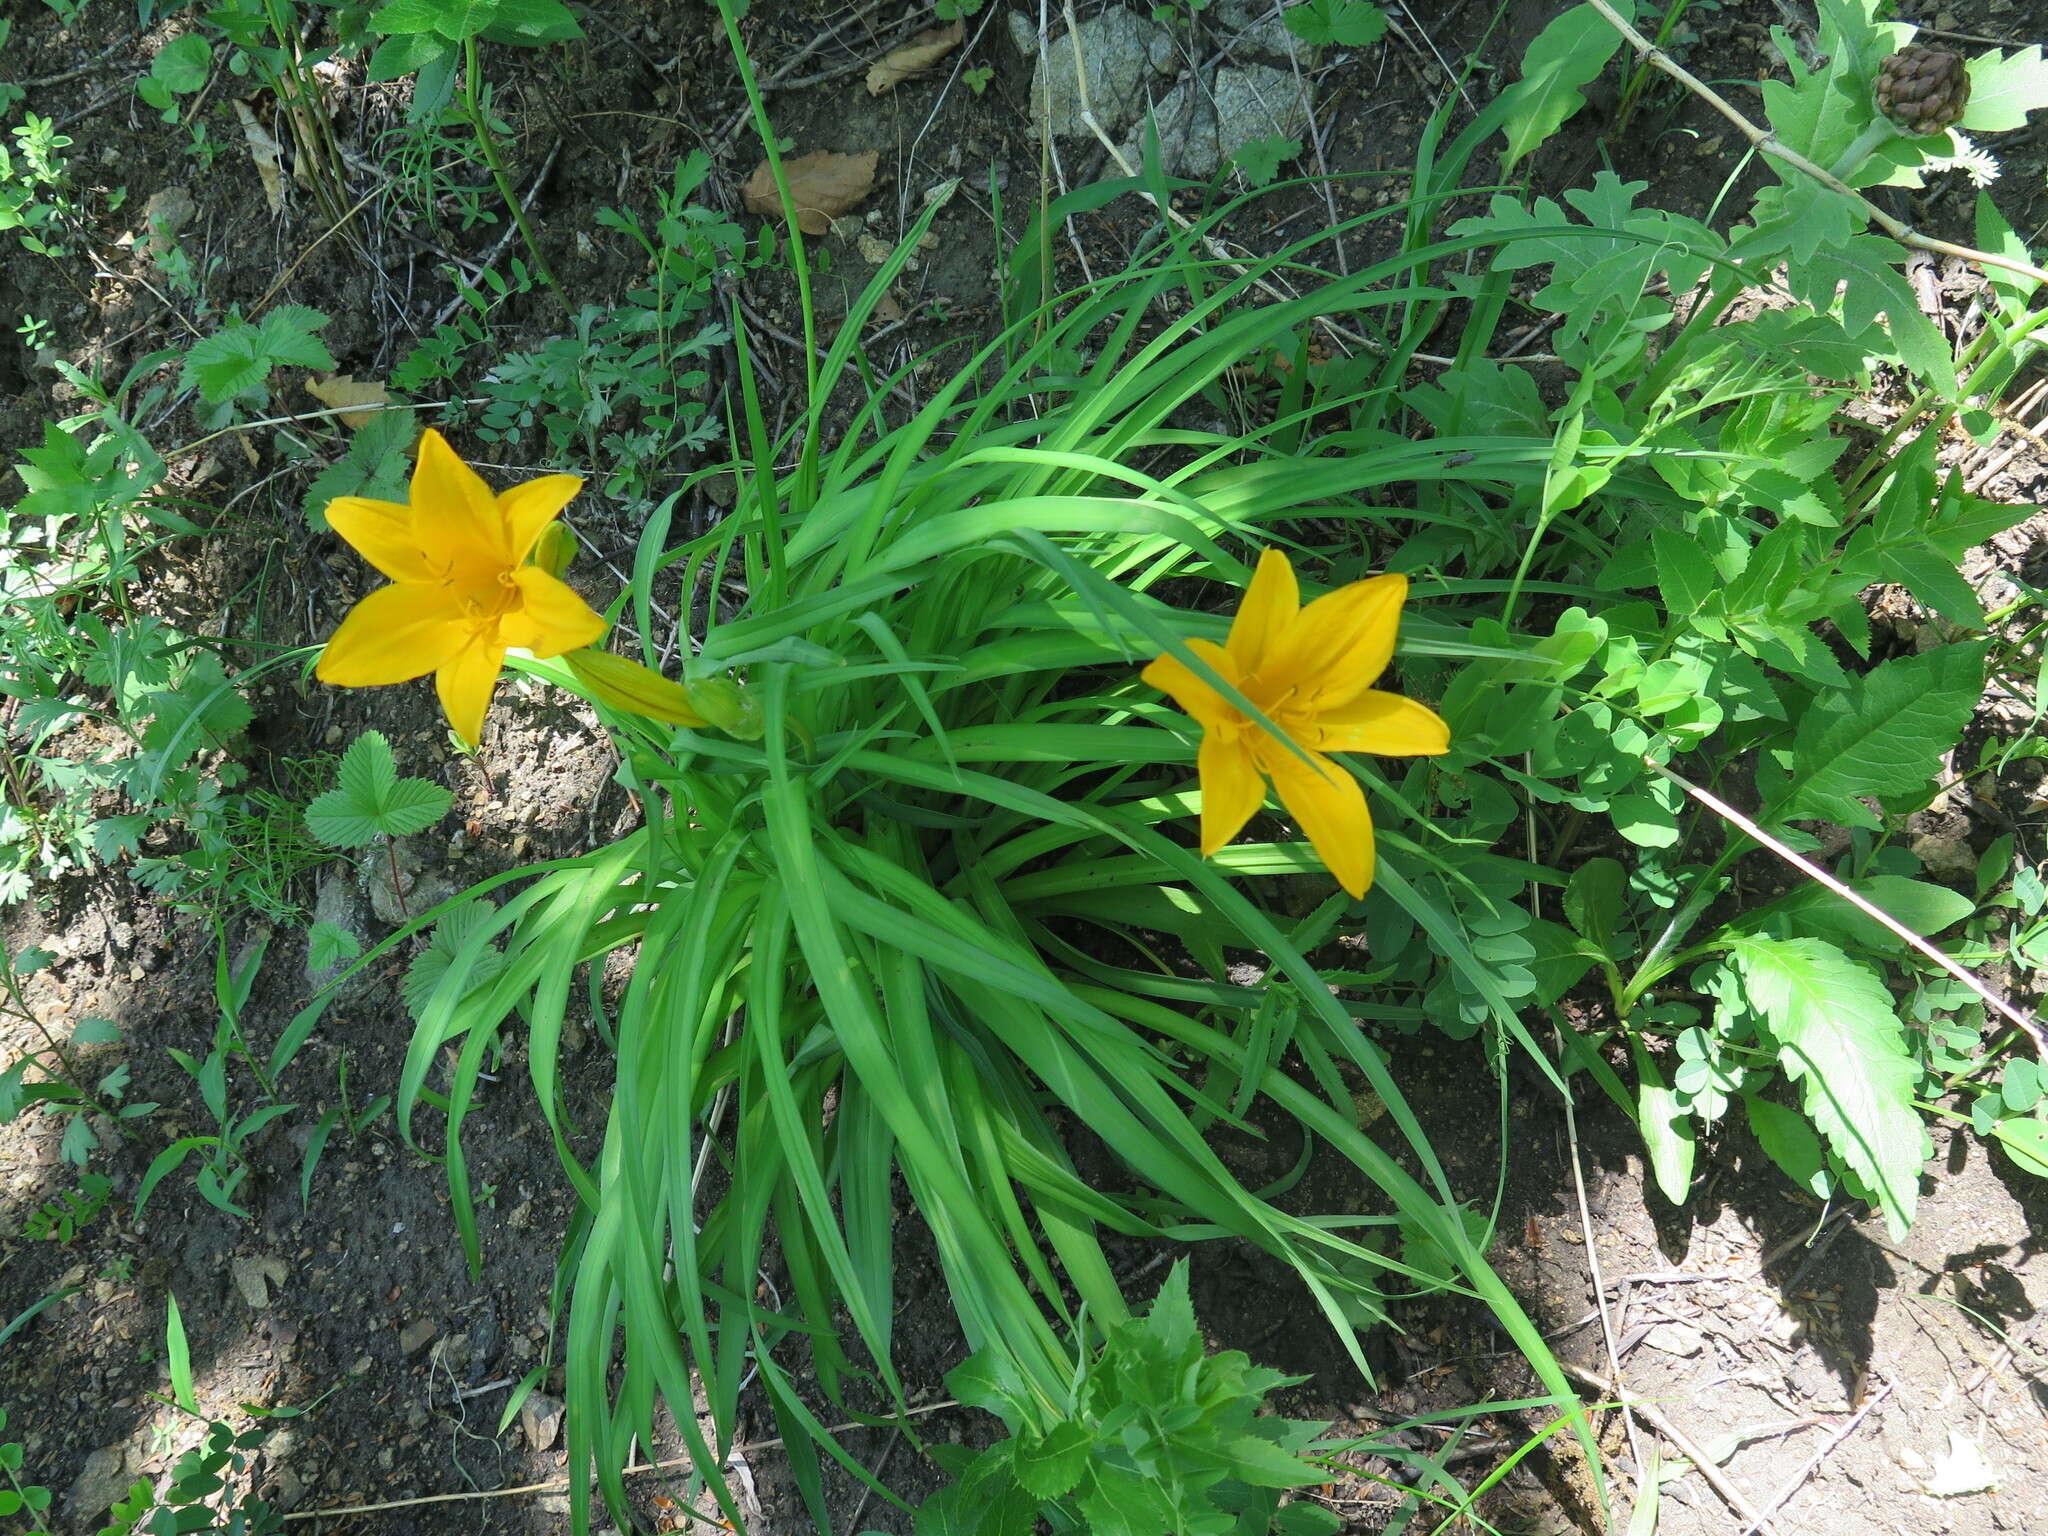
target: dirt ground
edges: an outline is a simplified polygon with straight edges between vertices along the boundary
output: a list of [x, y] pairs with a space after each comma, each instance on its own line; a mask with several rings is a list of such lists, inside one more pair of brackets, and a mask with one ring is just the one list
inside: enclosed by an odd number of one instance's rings
[[[215, 1031], [213, 935], [114, 873], [71, 880], [5, 915], [9, 950], [37, 943], [59, 957], [32, 992], [44, 1020], [115, 1019], [138, 1098], [163, 1102], [141, 1139], [95, 1161], [116, 1189], [108, 1212], [67, 1244], [26, 1238], [26, 1214], [72, 1185], [52, 1128], [31, 1114], [0, 1130], [0, 1326], [51, 1293], [67, 1293], [0, 1345], [0, 1401], [29, 1479], [57, 1490], [55, 1530], [91, 1531], [128, 1480], [163, 1470], [192, 1437], [186, 1419], [147, 1395], [169, 1390], [162, 1329], [167, 1296], [182, 1308], [203, 1407], [312, 1405], [269, 1442], [258, 1482], [305, 1526], [359, 1536], [567, 1530], [557, 1427], [538, 1414], [499, 1424], [510, 1387], [549, 1356], [554, 1256], [574, 1209], [514, 1043], [468, 1128], [486, 1264], [473, 1282], [455, 1239], [442, 1170], [401, 1145], [387, 1117], [358, 1139], [337, 1132], [302, 1205], [299, 1172], [316, 1115], [335, 1102], [342, 1061], [356, 1102], [393, 1088], [412, 1025], [397, 996], [402, 960], [369, 974], [328, 1014], [285, 1085], [298, 1106], [253, 1143], [248, 1223], [219, 1214], [174, 1174], [136, 1220], [125, 1215], [152, 1153], [209, 1118], [165, 1048], [203, 1050]], [[1654, 1409], [1602, 1422], [1615, 1466], [1705, 1457], [1748, 1514], [1696, 1471], [1668, 1483], [1658, 1530], [1671, 1536], [2016, 1532], [2039, 1528], [2048, 1499], [2048, 1191], [1968, 1136], [1938, 1135], [1918, 1225], [1900, 1246], [1856, 1212], [1816, 1208], [1735, 1129], [1719, 1136], [1712, 1175], [1683, 1209], [1655, 1193], [1633, 1128], [1596, 1100], [1571, 1124], [1552, 1094], [1516, 1071], [1498, 1088], [1474, 1047], [1410, 1036], [1391, 1041], [1397, 1071], [1465, 1194], [1485, 1204], [1507, 1170], [1495, 1260], [1601, 1402], [1615, 1380]], [[204, 171], [131, 89], [166, 34], [125, 0], [90, 0], [76, 25], [20, 0], [0, 70], [75, 141], [69, 153], [96, 199], [125, 186], [88, 262], [52, 263], [9, 247], [0, 269], [0, 314], [44, 316], [59, 356], [110, 371], [179, 338], [184, 319], [125, 241], [152, 194], [184, 188], [212, 309], [254, 302], [289, 270], [283, 296], [334, 316], [325, 336], [343, 370], [379, 379], [451, 298], [436, 245], [482, 260], [497, 234], [428, 225], [381, 201], [358, 249], [308, 246], [324, 227], [301, 201], [272, 216], [230, 114], [214, 105], [229, 147]], [[1057, 189], [1102, 175], [1102, 154], [1070, 142], [1058, 167], [1042, 165], [1001, 0], [970, 20], [960, 66], [993, 70], [980, 93], [945, 71], [874, 100], [860, 86], [865, 65], [928, 20], [917, 5], [756, 0], [747, 35], [778, 121], [797, 150], [880, 151], [873, 231], [892, 242], [937, 180], [972, 174], [870, 353], [893, 364], [995, 316], [990, 167], [1014, 235], [1045, 177]], [[521, 184], [551, 163], [533, 211], [564, 283], [600, 302], [637, 279], [644, 256], [622, 237], [591, 238], [600, 205], [646, 208], [684, 152], [714, 156], [709, 193], [733, 213], [759, 145], [732, 126], [744, 102], [707, 7], [606, 0], [586, 10], [587, 45], [491, 59]], [[260, 690], [247, 756], [259, 777], [374, 727], [455, 793], [463, 834], [409, 847], [410, 878], [453, 889], [529, 860], [581, 850], [632, 815], [593, 723], [551, 700], [502, 691], [483, 762], [451, 755], [427, 688], [344, 694], [279, 678]], [[1525, 1393], [1530, 1384], [1498, 1337], [1464, 1311], [1424, 1302], [1375, 1343], [1378, 1384], [1347, 1377], [1311, 1304], [1279, 1305], [1267, 1261], [1219, 1244], [1194, 1252], [1195, 1307], [1218, 1345], [1315, 1378], [1277, 1406], [1360, 1436], [1420, 1412]], [[1385, 200], [1466, 55], [1486, 63], [1466, 88], [1477, 104], [1561, 4], [1447, 0], [1411, 7], [1393, 39], [1316, 66], [1315, 149], [1344, 184], [1346, 210]], [[265, 577], [264, 639], [293, 645], [322, 639], [367, 584], [360, 561], [299, 516], [306, 476], [256, 439], [253, 461], [226, 454], [192, 494], [235, 513], [173, 562], [163, 600], [247, 636], [253, 578]], [[1649, 200], [1704, 214], [1735, 155], [1694, 105], [1656, 86], [1625, 143], [1602, 137], [1610, 97], [1537, 160], [1543, 191], [1579, 186], [1604, 164], [1652, 182]], [[1584, 1475], [1563, 1452], [1523, 1461], [1480, 1505], [1501, 1532], [1602, 1530]], [[1797, 0], [1696, 4], [1696, 70], [1717, 81], [1754, 81]], [[936, 1270], [910, 1235], [901, 1278], [905, 1378], [929, 1394], [963, 1353]], [[66, 385], [9, 328], [0, 329], [0, 448], [18, 454], [64, 408]], [[2048, 7], [2017, 0], [1917, 0], [1903, 14], [1985, 42], [2028, 43], [2048, 32]], [[298, 938], [281, 930], [244, 1020], [265, 1047], [309, 994]], [[2048, 221], [2040, 127], [2004, 137], [1999, 203], [2024, 236]], [[775, 1450], [745, 1452], [739, 1480], [769, 1536], [810, 1529]], [[354, 72], [334, 82], [337, 136], [366, 153], [403, 101]], [[1353, 1532], [1379, 1533], [1401, 1495], [1365, 1457], [1326, 1494]], [[846, 1443], [914, 1501], [936, 1475], [897, 1435], [861, 1430]], [[1474, 1484], [1545, 1420], [1537, 1414], [1483, 1420], [1452, 1465]], [[1129, 201], [1076, 223], [1087, 260], [1114, 268], [1151, 217]], [[2048, 524], [2037, 518], [1986, 552], [1978, 574], [2048, 581]], [[565, 1091], [585, 1133], [602, 1123], [608, 1054], [586, 1029]], [[844, 1479], [832, 1486], [836, 1529], [909, 1532], [910, 1518]], [[1967, 1445], [1997, 1471], [1993, 1490], [1936, 1500], [1922, 1486]], [[334, 864], [303, 893], [381, 934], [353, 869]], [[2033, 502], [2048, 473], [2018, 439], [1987, 494]], [[1920, 227], [1968, 238], [1968, 196], [1941, 187], [1912, 208]], [[795, 329], [787, 294], [767, 282], [732, 294], [766, 335]], [[604, 559], [629, 560], [635, 530], [601, 513], [579, 525]], [[1134, 1298], [1148, 1293], [1162, 1256], [1136, 1243], [1115, 1251]], [[1230, 43], [1213, 16], [1175, 32], [1184, 55]], [[1303, 1198], [1346, 1206], [1339, 1170], [1315, 1167]], [[559, 318], [531, 300], [507, 310], [537, 339]], [[1276, 222], [1325, 217], [1321, 196], [1274, 204]], [[939, 1413], [932, 1435], [973, 1439], [988, 1423]], [[771, 382], [801, 369], [787, 340], [762, 357]], [[856, 248], [826, 241], [835, 270], [865, 281]], [[668, 1520], [647, 1477], [642, 1517]], [[32, 1043], [8, 1025], [0, 1061]]]

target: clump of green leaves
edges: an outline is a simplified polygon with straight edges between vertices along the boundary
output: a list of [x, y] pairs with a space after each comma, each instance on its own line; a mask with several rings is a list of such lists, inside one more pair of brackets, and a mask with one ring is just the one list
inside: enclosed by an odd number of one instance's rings
[[605, 467], [604, 494], [636, 503], [658, 500], [674, 473], [672, 466], [711, 438], [723, 424], [698, 396], [709, 375], [701, 361], [732, 338], [725, 326], [705, 321], [719, 275], [746, 260], [747, 237], [738, 225], [694, 200], [711, 167], [707, 156], [695, 151], [676, 164], [669, 186], [659, 192], [652, 225], [628, 209], [602, 208], [596, 221], [634, 242], [646, 256], [647, 277], [617, 302], [576, 308], [566, 331], [528, 350], [502, 352], [490, 346], [489, 314], [508, 293], [507, 279], [485, 272], [486, 289], [460, 287], [463, 309], [404, 358], [392, 376], [394, 387], [416, 392], [453, 384], [456, 394], [485, 402], [475, 410], [475, 435], [520, 446], [538, 429], [548, 452]]
[[52, 962], [52, 954], [33, 947], [12, 955], [0, 954], [0, 1009], [38, 1032], [43, 1043], [23, 1052], [0, 1073], [0, 1124], [31, 1110], [61, 1121], [60, 1156], [64, 1162], [82, 1168], [100, 1144], [91, 1116], [133, 1137], [128, 1125], [158, 1108], [154, 1102], [126, 1103], [131, 1071], [124, 1061], [101, 1073], [88, 1068], [80, 1050], [114, 1044], [122, 1038], [120, 1028], [109, 1020], [89, 1017], [78, 1020], [60, 1037], [28, 1002], [22, 981]]
[[333, 847], [362, 847], [380, 838], [405, 837], [424, 830], [446, 814], [454, 800], [448, 789], [421, 778], [399, 776], [388, 739], [375, 730], [363, 732], [347, 749], [339, 766], [336, 787], [313, 800], [305, 812], [308, 831], [319, 841]]
[[210, 410], [201, 417], [208, 427], [217, 427], [232, 419], [236, 409], [262, 410], [269, 405], [269, 379], [274, 369], [281, 366], [315, 369], [334, 369], [336, 361], [316, 333], [328, 323], [328, 316], [302, 305], [283, 305], [268, 311], [258, 323], [230, 316], [215, 333], [197, 342], [186, 355], [183, 376], [184, 387], [196, 389]]
[[112, 1182], [102, 1174], [89, 1171], [80, 1174], [77, 1187], [59, 1193], [30, 1212], [22, 1223], [22, 1235], [31, 1241], [51, 1241], [61, 1245], [69, 1243], [103, 1212], [111, 1196]]
[[992, 1354], [976, 1355], [947, 1376], [947, 1387], [961, 1402], [999, 1416], [1011, 1434], [979, 1454], [958, 1446], [933, 1446], [932, 1453], [957, 1479], [918, 1510], [917, 1536], [984, 1536], [1029, 1531], [1042, 1519], [1056, 1532], [1087, 1532], [1094, 1536], [1266, 1536], [1329, 1536], [1342, 1522], [1319, 1504], [1281, 1502], [1284, 1491], [1325, 1482], [1327, 1473], [1301, 1455], [1329, 1425], [1260, 1415], [1267, 1393], [1305, 1380], [1253, 1365], [1243, 1351], [1207, 1352], [1190, 1303], [1186, 1261], [1175, 1263], [1150, 1310], [1111, 1329], [1094, 1357], [1077, 1361], [1070, 1397], [1051, 1405]]
[[189, 1345], [174, 1295], [168, 1301], [165, 1342], [172, 1389], [171, 1396], [150, 1395], [206, 1424], [201, 1441], [178, 1457], [160, 1494], [149, 1478], [138, 1478], [110, 1511], [111, 1519], [96, 1536], [272, 1536], [284, 1528], [284, 1513], [260, 1497], [251, 1486], [235, 1492], [273, 1432], [271, 1421], [296, 1417], [304, 1410], [297, 1408], [267, 1408], [245, 1403], [241, 1409], [256, 1422], [238, 1431], [233, 1423], [201, 1413], [192, 1377]]
[[[192, 1078], [217, 1129], [179, 1138], [155, 1156], [137, 1187], [135, 1210], [139, 1215], [161, 1180], [189, 1160], [196, 1164], [195, 1186], [203, 1198], [221, 1212], [246, 1220], [251, 1213], [235, 1203], [235, 1194], [251, 1169], [247, 1145], [265, 1128], [297, 1106], [279, 1101], [276, 1083], [305, 1039], [307, 1030], [288, 1030], [273, 1047], [267, 1062], [254, 1054], [242, 1026], [242, 1017], [269, 944], [268, 933], [255, 939], [238, 965], [230, 965], [224, 933], [217, 940], [215, 994], [218, 1016], [213, 1041], [203, 1058], [171, 1046], [166, 1054]], [[238, 1063], [255, 1084], [260, 1102], [249, 1105], [234, 1093], [230, 1073]]]
[[8, 130], [13, 146], [0, 139], [0, 231], [14, 229], [22, 246], [35, 253], [59, 259], [67, 253], [62, 241], [62, 225], [76, 213], [67, 195], [69, 182], [62, 152], [73, 140], [56, 132], [53, 120], [30, 111], [24, 114], [24, 121]]

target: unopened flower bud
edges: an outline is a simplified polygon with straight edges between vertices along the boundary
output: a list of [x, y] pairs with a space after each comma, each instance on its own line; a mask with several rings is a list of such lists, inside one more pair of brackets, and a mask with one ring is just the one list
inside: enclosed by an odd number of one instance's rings
[[690, 684], [690, 698], [709, 723], [739, 741], [758, 741], [763, 733], [758, 702], [738, 685], [725, 677], [707, 677]]
[[642, 664], [606, 651], [585, 648], [568, 652], [561, 658], [593, 699], [615, 709], [672, 724], [699, 727], [711, 722], [693, 706], [692, 692]]
[[532, 565], [559, 579], [563, 576], [574, 558], [578, 546], [575, 535], [565, 523], [555, 520], [545, 526], [535, 544], [529, 558]]

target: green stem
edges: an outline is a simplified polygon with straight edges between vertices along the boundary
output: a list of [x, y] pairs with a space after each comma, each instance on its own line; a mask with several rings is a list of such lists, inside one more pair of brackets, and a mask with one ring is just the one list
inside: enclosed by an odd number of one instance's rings
[[567, 301], [542, 252], [504, 165], [497, 141], [481, 103], [479, 92], [481, 77], [476, 39], [473, 35], [463, 40], [464, 56], [463, 107], [500, 195], [508, 207], [539, 276], [567, 310]]
[[1900, 136], [1900, 131], [1886, 118], [1879, 116], [1845, 149], [1830, 169], [1830, 173], [1836, 180], [1844, 182], [1867, 158], [1894, 138]]

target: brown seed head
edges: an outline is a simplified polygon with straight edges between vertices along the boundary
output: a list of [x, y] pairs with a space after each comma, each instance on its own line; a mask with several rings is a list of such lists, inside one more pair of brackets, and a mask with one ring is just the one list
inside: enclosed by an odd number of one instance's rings
[[1923, 136], [1942, 131], [1960, 119], [1968, 103], [1971, 82], [1960, 54], [1914, 43], [1884, 59], [1874, 84], [1874, 101], [1879, 112], [1908, 135]]

